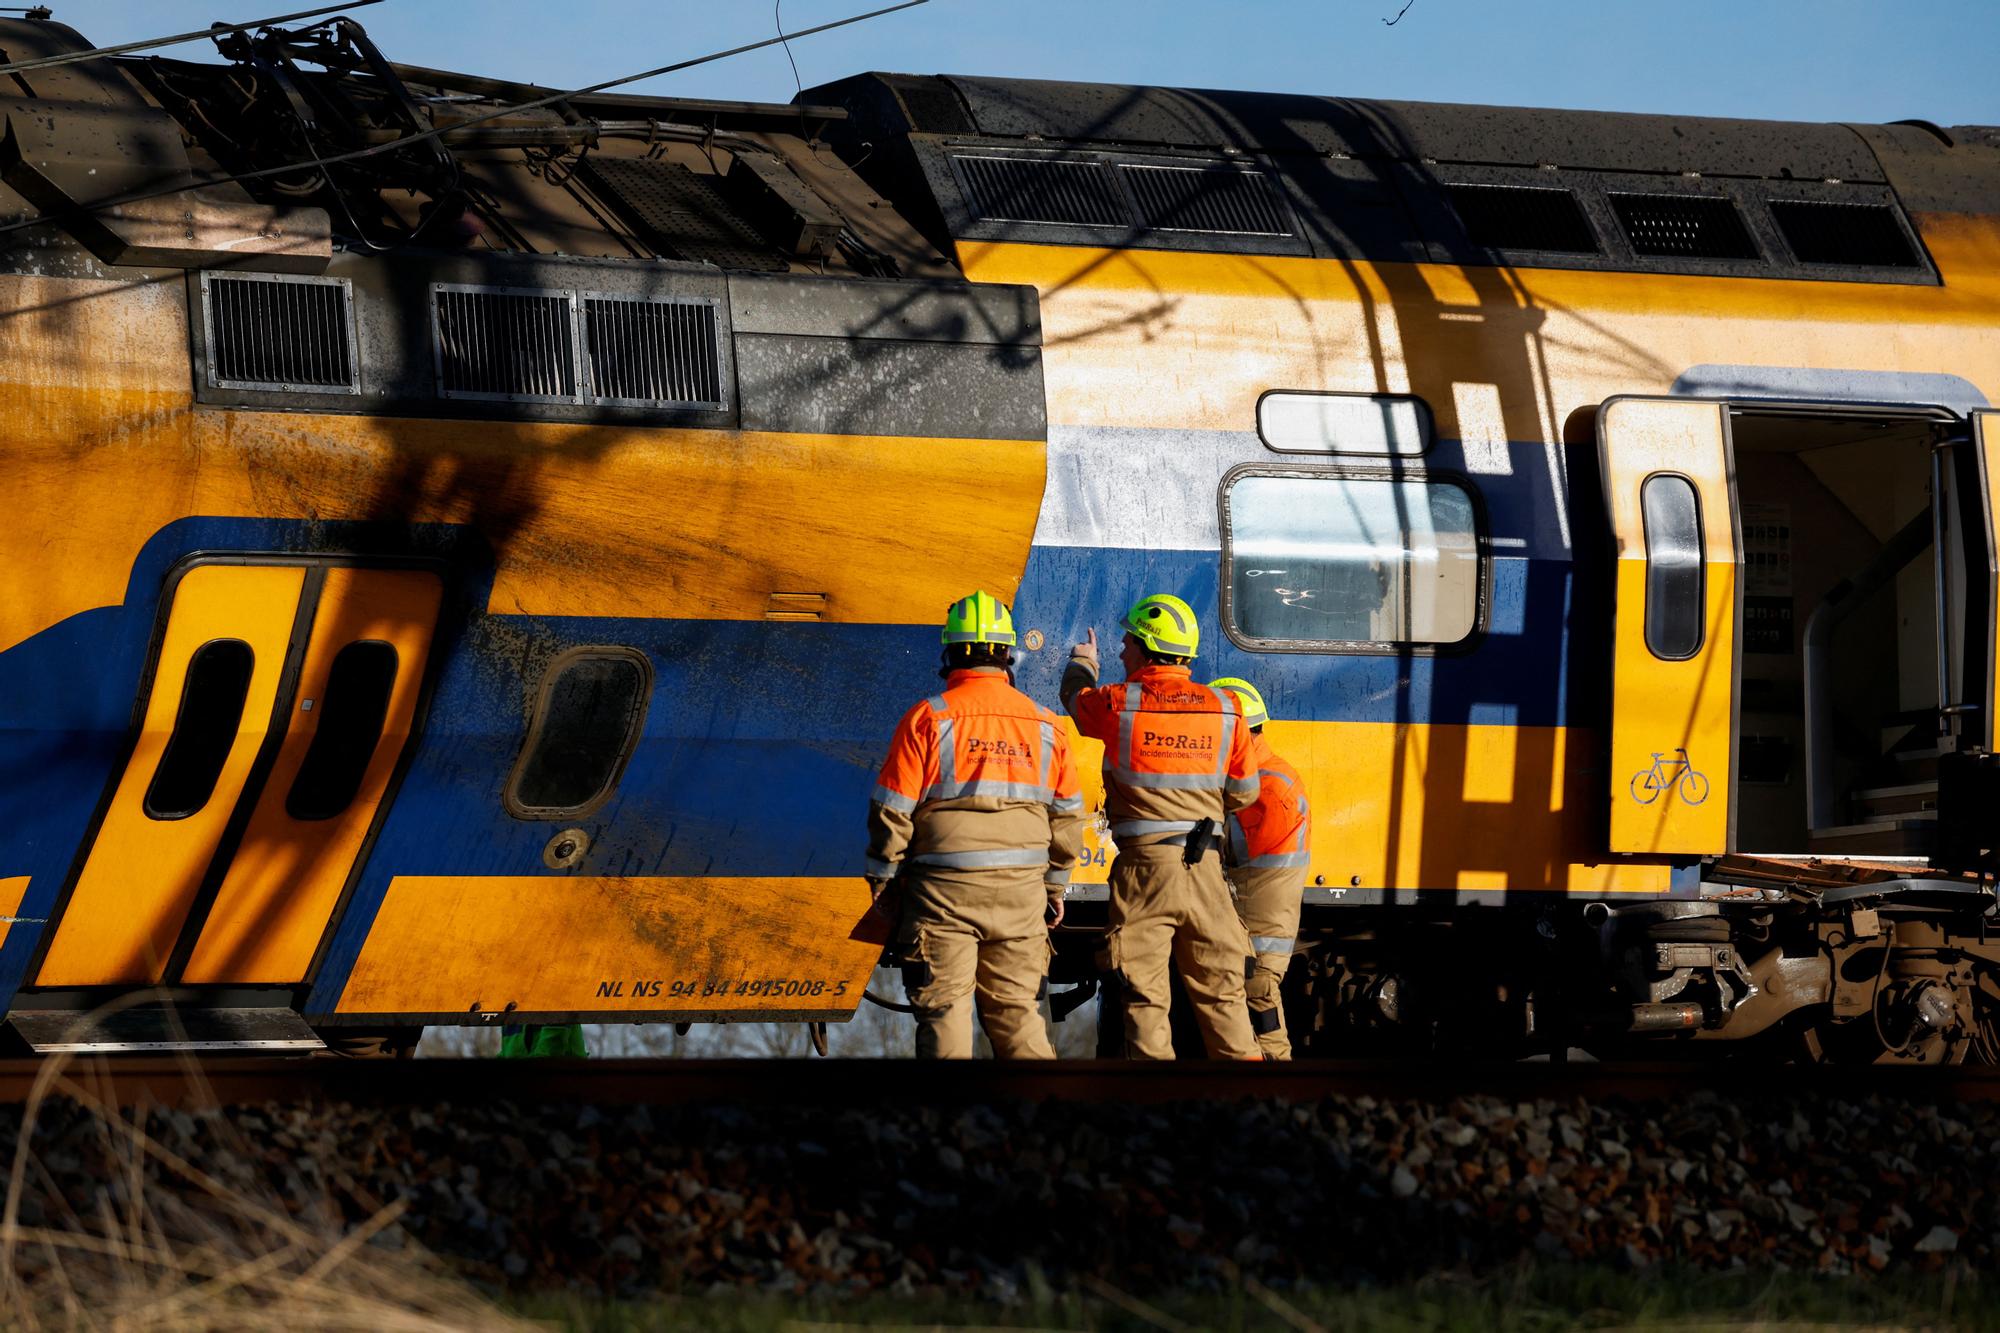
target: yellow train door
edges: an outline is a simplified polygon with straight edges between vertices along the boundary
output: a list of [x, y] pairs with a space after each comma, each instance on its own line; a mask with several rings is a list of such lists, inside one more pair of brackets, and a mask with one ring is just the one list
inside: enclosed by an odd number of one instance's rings
[[1736, 767], [1740, 544], [1728, 407], [1720, 402], [1632, 397], [1609, 400], [1598, 413], [1599, 451], [1616, 556], [1614, 650], [1609, 784], [1610, 812], [1609, 849], [1614, 852], [1686, 856], [1725, 853], [1732, 843]]
[[412, 734], [443, 586], [430, 570], [357, 567], [323, 562], [216, 560], [186, 566], [168, 592], [167, 611], [131, 755], [86, 846], [32, 981], [37, 989], [177, 984], [294, 985], [302, 981]]

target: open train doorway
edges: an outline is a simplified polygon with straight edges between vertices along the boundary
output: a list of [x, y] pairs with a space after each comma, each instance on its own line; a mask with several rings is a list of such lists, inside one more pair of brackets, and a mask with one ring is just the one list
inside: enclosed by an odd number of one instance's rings
[[1942, 409], [1636, 398], [1610, 399], [1597, 418], [1608, 517], [1617, 541], [1608, 841], [1612, 852], [1688, 857], [1725, 854], [1926, 859], [1938, 848], [1939, 770], [1992, 752], [2000, 550], [1996, 546], [1994, 433], [1982, 413], [1968, 421]]
[[1734, 409], [1731, 418], [1741, 549], [1735, 852], [1917, 858], [1929, 854], [1935, 829], [1941, 724], [1955, 652], [1964, 630], [1965, 571], [1951, 509], [1954, 488], [1938, 466], [1951, 421], [1924, 415]]

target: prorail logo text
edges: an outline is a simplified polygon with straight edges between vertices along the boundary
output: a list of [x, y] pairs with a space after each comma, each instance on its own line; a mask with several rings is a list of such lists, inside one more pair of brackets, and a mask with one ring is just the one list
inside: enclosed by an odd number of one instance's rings
[[1146, 729], [1141, 732], [1141, 744], [1148, 749], [1165, 750], [1181, 753], [1202, 753], [1213, 754], [1218, 746], [1215, 736], [1196, 736], [1165, 734]]
[[967, 754], [971, 757], [1017, 759], [1028, 759], [1033, 757], [1032, 750], [1027, 743], [996, 739], [970, 737], [967, 741]]

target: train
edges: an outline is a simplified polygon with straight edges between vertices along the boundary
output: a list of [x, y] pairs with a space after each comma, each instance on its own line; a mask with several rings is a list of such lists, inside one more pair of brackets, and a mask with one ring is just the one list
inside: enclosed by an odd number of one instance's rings
[[[0, 19], [0, 343], [0, 1001], [7, 1040], [34, 1051], [406, 1051], [426, 1025], [847, 1021], [883, 956], [862, 873], [865, 802], [896, 717], [933, 686], [940, 614], [976, 587], [1014, 604], [1020, 688], [1051, 705], [1068, 649], [1143, 593], [1176, 593], [1202, 618], [1201, 678], [1249, 678], [1271, 704], [1270, 741], [1304, 774], [1314, 815], [1288, 1024], [1305, 1054], [1595, 1054], [1928, 1063], [1999, 1059], [1995, 690], [2000, 641], [2000, 128], [1770, 122], [886, 73], [857, 74], [773, 105], [550, 89], [391, 61], [352, 19], [215, 30], [212, 59], [98, 53], [81, 33], [40, 13]], [[1118, 1002], [1094, 965], [1112, 844], [1095, 812], [1051, 965], [1053, 1014]], [[1091, 812], [1102, 804], [1094, 744], [1077, 738]]]

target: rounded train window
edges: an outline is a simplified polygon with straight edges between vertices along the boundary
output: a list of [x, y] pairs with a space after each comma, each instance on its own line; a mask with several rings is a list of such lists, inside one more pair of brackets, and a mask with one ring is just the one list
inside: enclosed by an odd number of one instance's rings
[[1243, 473], [1225, 484], [1223, 495], [1224, 624], [1243, 647], [1366, 651], [1410, 645], [1445, 646], [1466, 641], [1478, 627], [1482, 566], [1474, 501], [1465, 487], [1439, 479], [1314, 472], [1309, 474]]
[[633, 648], [592, 648], [567, 652], [551, 665], [538, 692], [524, 747], [508, 783], [504, 802], [510, 814], [525, 819], [573, 818], [590, 813], [608, 800], [641, 735], [653, 678], [648, 658]]
[[1700, 499], [1693, 485], [1685, 476], [1663, 473], [1648, 478], [1642, 486], [1641, 499], [1647, 565], [1644, 618], [1645, 641], [1649, 650], [1658, 658], [1677, 661], [1694, 656], [1704, 639], [1705, 566], [1703, 561]]

